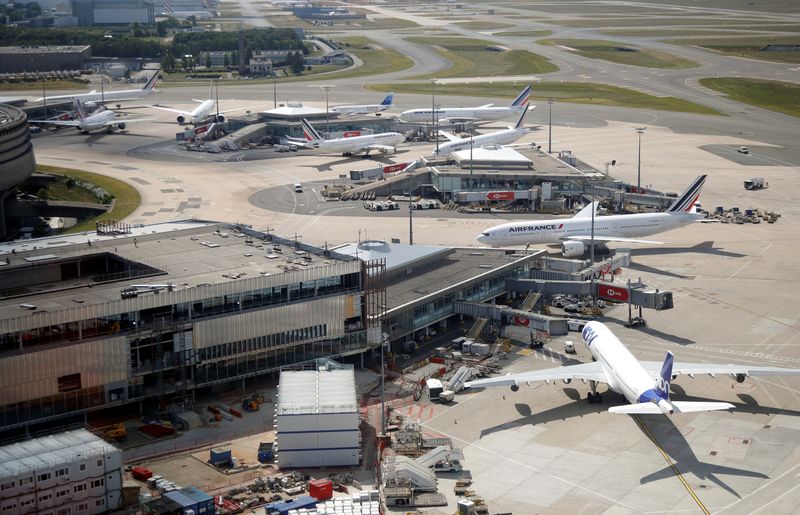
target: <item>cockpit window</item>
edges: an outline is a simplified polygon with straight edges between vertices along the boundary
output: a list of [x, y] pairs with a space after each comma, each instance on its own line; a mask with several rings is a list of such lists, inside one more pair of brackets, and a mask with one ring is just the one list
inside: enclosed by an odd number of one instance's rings
[[483, 231], [482, 236], [485, 236], [487, 237], [491, 234], [488, 232], [484, 232]]

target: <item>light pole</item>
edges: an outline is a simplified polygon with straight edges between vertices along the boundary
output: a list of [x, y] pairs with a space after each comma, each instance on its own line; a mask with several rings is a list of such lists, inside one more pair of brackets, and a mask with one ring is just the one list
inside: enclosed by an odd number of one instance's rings
[[274, 108], [277, 108], [277, 100], [276, 79], [276, 74], [273, 67], [272, 74], [273, 90], [274, 104]]
[[637, 177], [637, 193], [641, 193], [641, 138], [643, 134], [647, 127], [643, 126], [644, 127], [639, 127], [635, 129], [638, 136], [638, 154]]
[[435, 150], [436, 155], [439, 155], [439, 145], [438, 128], [439, 118], [438, 111], [440, 107], [438, 104], [434, 106], [435, 120], [434, 135], [436, 147]]
[[438, 128], [437, 126], [438, 116], [436, 116], [435, 91], [435, 86], [438, 79], [434, 78], [430, 79], [432, 86], [432, 126], [434, 133], [433, 135], [436, 143], [436, 152], [437, 156], [439, 152], [438, 133]]
[[549, 119], [548, 123], [549, 127], [548, 132], [548, 153], [552, 154], [552, 108], [553, 100], [552, 98], [548, 98], [547, 102], [549, 106]]
[[409, 190], [407, 198], [409, 203], [409, 245], [413, 247], [413, 212], [411, 196], [411, 191]]
[[308, 87], [318, 87], [324, 90], [325, 92], [326, 116], [326, 132], [330, 132], [329, 127], [329, 91], [336, 85], [323, 84], [325, 85], [313, 86]]

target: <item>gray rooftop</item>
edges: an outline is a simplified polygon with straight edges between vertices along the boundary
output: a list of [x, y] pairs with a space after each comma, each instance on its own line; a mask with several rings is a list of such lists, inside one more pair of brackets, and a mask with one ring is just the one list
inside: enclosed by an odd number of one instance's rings
[[[577, 179], [586, 177], [586, 173], [559, 159], [557, 155], [551, 155], [530, 146], [522, 146], [515, 149], [504, 149], [499, 151], [488, 149], [473, 149], [473, 165], [476, 170], [470, 170], [469, 149], [457, 152], [452, 165], [436, 165], [431, 168], [432, 172], [437, 174], [462, 176], [474, 174], [504, 176], [522, 176], [544, 178]], [[532, 165], [527, 164], [527, 160], [531, 161]]]
[[386, 259], [386, 273], [391, 276], [393, 272], [400, 269], [404, 270], [438, 255], [448, 254], [453, 250], [446, 247], [418, 245], [391, 244], [381, 240], [366, 240], [356, 243], [350, 243], [333, 249], [339, 253], [355, 257], [367, 261], [378, 259]]
[[356, 398], [355, 377], [352, 366], [344, 366], [336, 364], [335, 367], [319, 367], [315, 370], [289, 371], [281, 371], [280, 378], [278, 402], [276, 408], [276, 414], [281, 415], [315, 414], [326, 413], [348, 413], [358, 411], [358, 406]]
[[0, 53], [5, 54], [29, 54], [52, 53], [70, 53], [83, 52], [91, 46], [89, 45], [79, 45], [71, 46], [67, 45], [61, 46], [49, 46], [40, 45], [36, 46], [6, 46], [0, 47]]
[[88, 456], [99, 455], [117, 449], [112, 445], [85, 429], [80, 429], [16, 443], [0, 447], [0, 478], [17, 477], [36, 470], [74, 461], [77, 456]]

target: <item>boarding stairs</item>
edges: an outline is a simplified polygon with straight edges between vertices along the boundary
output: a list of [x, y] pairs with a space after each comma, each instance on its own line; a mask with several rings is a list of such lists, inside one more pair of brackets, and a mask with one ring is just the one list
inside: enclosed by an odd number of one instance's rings
[[413, 460], [417, 464], [429, 468], [436, 467], [436, 465], [442, 463], [448, 465], [443, 469], [454, 470], [461, 470], [461, 463], [464, 459], [464, 455], [462, 449], [456, 447], [446, 446], [440, 446]]
[[542, 294], [534, 291], [530, 291], [520, 306], [519, 309], [523, 311], [531, 311], [534, 305], [537, 303]]
[[486, 318], [479, 318], [475, 320], [475, 321], [467, 336], [469, 338], [473, 339], [477, 339], [481, 333], [484, 327], [488, 321]]
[[465, 383], [473, 378], [477, 375], [477, 371], [475, 368], [466, 366], [461, 366], [447, 383], [446, 390], [452, 391], [457, 393], [463, 389]]
[[437, 487], [437, 482], [435, 474], [429, 467], [420, 464], [410, 457], [399, 455], [385, 457], [381, 466], [383, 479], [386, 486], [400, 486], [410, 483], [414, 490], [427, 491], [436, 491]]

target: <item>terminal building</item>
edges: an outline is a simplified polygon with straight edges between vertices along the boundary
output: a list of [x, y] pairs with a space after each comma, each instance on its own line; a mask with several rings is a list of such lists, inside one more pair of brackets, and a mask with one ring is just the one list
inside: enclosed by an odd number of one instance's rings
[[4, 73], [35, 72], [85, 69], [86, 63], [91, 57], [91, 46], [87, 45], [71, 46], [38, 46], [22, 46], [0, 47], [0, 69]]
[[31, 139], [28, 128], [27, 117], [25, 113], [17, 108], [5, 105], [0, 105], [0, 240], [5, 239], [9, 231], [9, 220], [10, 216], [7, 212], [8, 203], [14, 198], [14, 189], [26, 180], [35, 172], [35, 161]]

